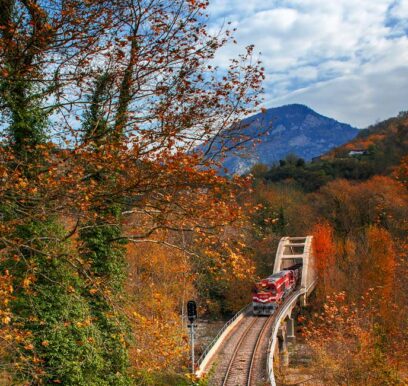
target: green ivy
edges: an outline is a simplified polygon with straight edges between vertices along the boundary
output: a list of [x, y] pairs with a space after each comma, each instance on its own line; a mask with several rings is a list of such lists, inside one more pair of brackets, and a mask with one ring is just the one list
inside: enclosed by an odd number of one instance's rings
[[[130, 331], [125, 318], [121, 313], [115, 310], [115, 306], [122, 304], [121, 296], [126, 275], [125, 251], [124, 242], [120, 237], [122, 233], [120, 225], [116, 224], [109, 224], [109, 222], [101, 218], [94, 223], [86, 224], [80, 234], [83, 252], [81, 257], [91, 264], [90, 272], [94, 281], [102, 283], [93, 294], [88, 290], [84, 295], [88, 297], [92, 315], [101, 332], [105, 348], [103, 356], [106, 374], [126, 374], [129, 365], [127, 345], [130, 337]], [[112, 220], [118, 221], [120, 212], [119, 208], [113, 206], [108, 212]], [[119, 383], [114, 377], [111, 384], [127, 384], [131, 381], [125, 375]]]
[[[35, 384], [61, 382], [65, 385], [89, 386], [94, 385], [116, 385], [122, 383], [109, 380], [112, 374], [105, 374], [105, 343], [100, 329], [94, 321], [90, 306], [86, 298], [81, 294], [85, 284], [72, 261], [69, 245], [59, 242], [65, 231], [54, 218], [41, 222], [30, 222], [17, 228], [16, 236], [26, 241], [26, 246], [19, 248], [18, 254], [22, 258], [5, 260], [1, 268], [10, 270], [14, 277], [15, 298], [11, 306], [20, 329], [30, 333], [27, 339], [18, 346], [17, 352], [11, 354], [19, 365], [17, 369], [17, 379]], [[26, 278], [31, 278], [29, 282], [24, 282]], [[121, 375], [113, 375], [119, 379]]]

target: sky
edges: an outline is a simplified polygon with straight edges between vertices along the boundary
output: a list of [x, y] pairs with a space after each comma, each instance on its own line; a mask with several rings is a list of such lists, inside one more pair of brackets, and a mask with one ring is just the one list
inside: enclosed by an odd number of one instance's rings
[[221, 67], [227, 67], [229, 58], [236, 57], [248, 44], [254, 44], [266, 70], [265, 89], [265, 107], [274, 107], [291, 103], [303, 103], [322, 114], [359, 128], [363, 128], [404, 111], [408, 110], [408, 0], [209, 0], [210, 28], [216, 31], [229, 20], [236, 29], [237, 44], [230, 44], [222, 49], [216, 57], [217, 64]]

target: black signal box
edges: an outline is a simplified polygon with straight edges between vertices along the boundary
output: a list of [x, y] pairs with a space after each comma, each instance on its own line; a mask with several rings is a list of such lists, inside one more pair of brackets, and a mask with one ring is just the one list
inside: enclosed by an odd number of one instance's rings
[[197, 318], [197, 309], [196, 302], [192, 300], [191, 300], [187, 302], [187, 315], [190, 323], [193, 323]]

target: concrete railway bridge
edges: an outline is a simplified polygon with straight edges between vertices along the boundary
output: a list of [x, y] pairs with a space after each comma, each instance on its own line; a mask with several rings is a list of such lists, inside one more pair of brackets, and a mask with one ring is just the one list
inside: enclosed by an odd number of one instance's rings
[[302, 273], [300, 284], [284, 301], [270, 317], [258, 317], [252, 315], [251, 305], [249, 305], [236, 314], [220, 331], [216, 337], [203, 353], [198, 361], [196, 373], [199, 377], [206, 373], [210, 373], [210, 386], [252, 386], [269, 382], [272, 386], [276, 385], [274, 370], [274, 358], [279, 355], [281, 364], [287, 365], [289, 361], [287, 342], [295, 337], [295, 322], [292, 314], [296, 305], [305, 306], [309, 296], [316, 286], [317, 278], [312, 250], [312, 235], [303, 237], [283, 237], [280, 241], [276, 255], [273, 272], [276, 273], [295, 264], [302, 263]]

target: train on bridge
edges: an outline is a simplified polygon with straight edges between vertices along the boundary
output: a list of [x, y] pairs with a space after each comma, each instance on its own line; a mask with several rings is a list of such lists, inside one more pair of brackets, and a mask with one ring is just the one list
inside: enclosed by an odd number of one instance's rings
[[[214, 372], [210, 377], [210, 384], [215, 386], [264, 384], [267, 377], [272, 386], [276, 385], [274, 374], [274, 362], [275, 348], [279, 348], [283, 361], [288, 359], [286, 342], [288, 338], [294, 338], [295, 329], [293, 311], [296, 306], [306, 306], [308, 297], [316, 286], [317, 277], [312, 246], [313, 236], [303, 236], [299, 237], [283, 237], [279, 243], [274, 263], [273, 275], [256, 283], [252, 296], [252, 303], [245, 307], [232, 318], [221, 330], [213, 341], [206, 349], [198, 361], [199, 366], [196, 375], [199, 377], [210, 370], [213, 364], [217, 363]], [[267, 371], [265, 376], [263, 370], [267, 361]], [[249, 309], [253, 309], [253, 314], [248, 313]], [[269, 317], [259, 317], [264, 315]]]
[[264, 316], [272, 315], [282, 302], [285, 297], [296, 289], [300, 283], [300, 280], [302, 276], [302, 264], [298, 263], [282, 270], [256, 283], [253, 290], [252, 303], [253, 315], [257, 316], [266, 315]]

